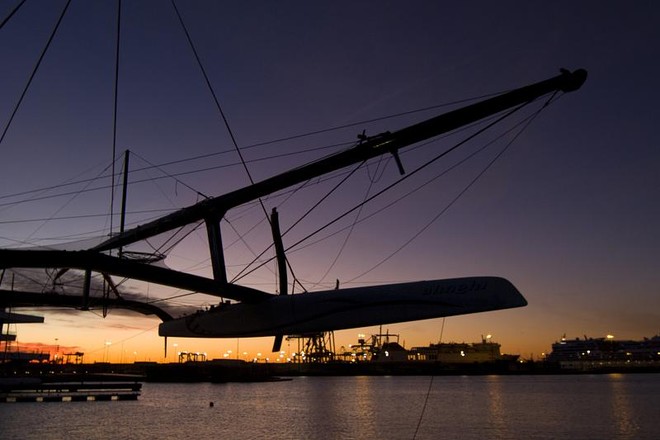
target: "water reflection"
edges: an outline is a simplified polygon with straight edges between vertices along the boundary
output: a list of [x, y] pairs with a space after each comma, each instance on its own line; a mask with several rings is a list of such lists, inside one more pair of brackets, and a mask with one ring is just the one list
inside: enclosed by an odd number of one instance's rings
[[489, 420], [494, 432], [494, 437], [499, 438], [510, 438], [509, 432], [508, 419], [511, 415], [506, 413], [505, 409], [505, 405], [503, 401], [504, 397], [504, 392], [502, 382], [502, 378], [499, 376], [488, 376], [486, 379], [486, 386], [488, 402]]
[[612, 412], [612, 418], [617, 429], [618, 437], [622, 439], [636, 439], [639, 432], [639, 426], [636, 419], [628, 393], [628, 388], [622, 374], [614, 374], [609, 375], [612, 399], [611, 398]]
[[[69, 440], [96, 438], [129, 438], [133, 439], [182, 438], [291, 439], [295, 438], [334, 439], [412, 439], [420, 418], [431, 378], [427, 377], [320, 377], [296, 378], [291, 382], [248, 384], [145, 384], [140, 400], [131, 402], [0, 404], [0, 438], [40, 439], [65, 437]], [[594, 375], [466, 377], [435, 377], [416, 439], [510, 439], [527, 438], [555, 440], [584, 439], [626, 439], [655, 440], [660, 438], [660, 425], [657, 420], [657, 397], [660, 393], [660, 374], [614, 376]]]

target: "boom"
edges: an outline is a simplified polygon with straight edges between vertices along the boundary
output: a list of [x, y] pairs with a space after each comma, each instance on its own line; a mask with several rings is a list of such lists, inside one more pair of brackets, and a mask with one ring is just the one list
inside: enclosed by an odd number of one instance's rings
[[318, 161], [283, 173], [215, 198], [206, 200], [115, 236], [95, 247], [94, 250], [101, 251], [117, 248], [163, 233], [200, 220], [213, 221], [219, 220], [229, 209], [333, 171], [388, 153], [396, 154], [399, 149], [456, 129], [520, 104], [526, 103], [546, 94], [556, 91], [570, 92], [579, 89], [586, 79], [588, 73], [583, 68], [572, 72], [563, 69], [561, 74], [553, 78], [520, 88], [498, 96], [435, 117], [392, 133], [388, 133], [369, 139], [360, 145]]

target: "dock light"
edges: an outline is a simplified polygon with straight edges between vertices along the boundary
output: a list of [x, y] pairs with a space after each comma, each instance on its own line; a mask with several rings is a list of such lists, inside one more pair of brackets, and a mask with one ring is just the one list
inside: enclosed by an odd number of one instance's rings
[[609, 340], [614, 339], [614, 336], [610, 334], [609, 334], [605, 337]]

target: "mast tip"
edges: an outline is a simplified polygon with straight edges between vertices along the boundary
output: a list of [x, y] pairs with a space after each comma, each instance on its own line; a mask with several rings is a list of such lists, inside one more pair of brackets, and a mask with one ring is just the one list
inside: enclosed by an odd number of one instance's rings
[[572, 72], [566, 69], [560, 69], [560, 70], [565, 79], [563, 86], [560, 89], [564, 92], [571, 92], [579, 89], [583, 85], [587, 78], [588, 74], [585, 69], [578, 69]]

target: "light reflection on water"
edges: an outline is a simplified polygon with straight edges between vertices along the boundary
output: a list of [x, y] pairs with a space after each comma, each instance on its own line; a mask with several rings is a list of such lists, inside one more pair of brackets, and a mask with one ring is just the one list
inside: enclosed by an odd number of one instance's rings
[[492, 438], [511, 438], [511, 435], [508, 429], [507, 416], [505, 409], [505, 403], [503, 398], [506, 391], [503, 388], [502, 377], [498, 376], [489, 376], [487, 382], [488, 419], [491, 419], [493, 432]]
[[609, 383], [612, 389], [611, 396], [611, 406], [612, 416], [616, 429], [618, 437], [622, 439], [634, 439], [640, 429], [634, 413], [631, 401], [631, 397], [625, 383], [625, 376], [620, 375], [611, 375], [611, 380]]
[[[177, 438], [296, 439], [412, 439], [420, 419], [431, 377], [303, 377], [287, 382], [244, 384], [144, 384], [142, 397], [135, 402], [29, 403], [0, 404], [0, 438], [31, 439], [65, 439], [114, 438], [147, 439]], [[520, 376], [435, 377], [417, 435], [417, 439], [513, 439], [524, 438], [547, 439], [660, 439], [660, 428], [656, 422], [657, 400], [660, 393], [660, 374], [643, 375]]]

